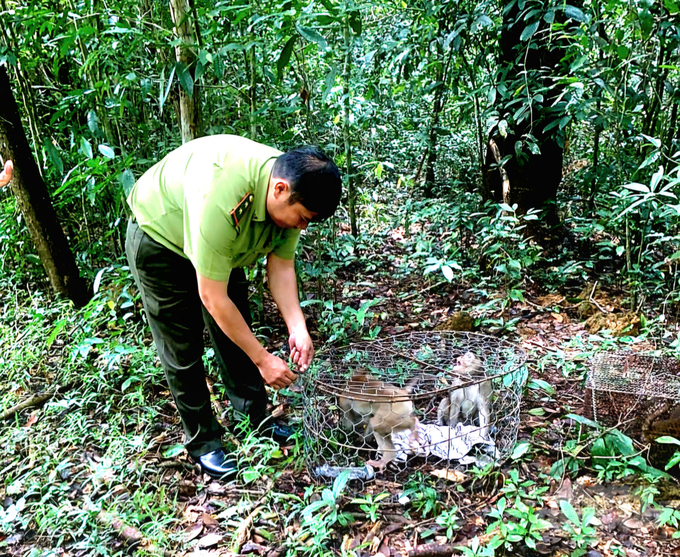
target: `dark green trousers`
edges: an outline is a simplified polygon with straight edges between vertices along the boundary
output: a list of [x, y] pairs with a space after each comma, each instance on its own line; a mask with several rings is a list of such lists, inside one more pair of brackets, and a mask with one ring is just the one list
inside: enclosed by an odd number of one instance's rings
[[[258, 425], [266, 415], [267, 395], [263, 380], [258, 369], [243, 351], [224, 334], [200, 301], [195, 269], [189, 260], [168, 249], [154, 240], [139, 227], [135, 221], [130, 220], [127, 227], [126, 252], [129, 266], [140, 292], [153, 338], [186, 434], [186, 448], [194, 458], [220, 448], [223, 430], [214, 417], [202, 359], [204, 351], [203, 330], [207, 327], [221, 375], [231, 403], [236, 412], [250, 418], [251, 424]], [[248, 302], [248, 286], [243, 269], [233, 269], [228, 284], [228, 294], [250, 327], [251, 317]]]

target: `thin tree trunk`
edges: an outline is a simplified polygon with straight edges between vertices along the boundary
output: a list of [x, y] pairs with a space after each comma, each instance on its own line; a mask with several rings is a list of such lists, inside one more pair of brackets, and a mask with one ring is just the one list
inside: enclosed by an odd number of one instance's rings
[[[602, 128], [599, 124], [596, 124], [593, 149], [593, 162], [592, 179], [591, 190], [588, 202], [588, 209], [591, 214], [594, 210], [594, 202], [598, 189], [598, 171], [599, 161], [600, 139]], [[598, 100], [596, 106], [596, 113], [599, 114], [601, 107], [601, 100]]]
[[191, 6], [188, 0], [170, 0], [169, 4], [172, 20], [175, 26], [175, 32], [180, 42], [175, 48], [176, 60], [185, 67], [191, 76], [193, 82], [193, 91], [190, 95], [182, 86], [179, 92], [180, 118], [181, 136], [184, 143], [203, 135], [198, 87], [194, 80], [196, 58], [191, 48], [195, 43], [195, 32], [191, 17]]
[[[79, 32], [78, 20], [73, 18], [73, 25], [76, 32], [78, 47], [80, 51], [83, 65], [85, 66], [85, 75], [88, 85], [95, 93], [95, 112], [103, 129], [107, 143], [113, 146], [117, 144], [112, 125], [105, 107], [104, 95], [101, 89], [97, 87], [97, 83], [101, 80], [99, 65], [88, 63], [89, 54]], [[72, 0], [69, 0], [69, 6], [74, 13], [78, 12]], [[93, 19], [97, 28], [97, 17]], [[92, 5], [93, 10], [95, 5]], [[98, 138], [95, 138], [98, 143]]]
[[250, 132], [250, 139], [254, 141], [257, 139], [256, 108], [256, 75], [255, 52], [255, 45], [252, 45], [249, 50], [247, 56], [247, 60], [249, 71], [249, 110]]
[[75, 259], [72, 254], [49, 197], [46, 186], [39, 172], [24, 131], [5, 67], [0, 66], [0, 98], [4, 99], [0, 104], [0, 148], [3, 158], [14, 160], [14, 173], [11, 186], [51, 285], [56, 292], [69, 298], [78, 306], [84, 306], [92, 295], [79, 274]]
[[[445, 105], [445, 100], [446, 84], [448, 80], [448, 71], [453, 55], [454, 49], [450, 47], [449, 54], [446, 60], [439, 68], [437, 72], [436, 81], [440, 83], [435, 90], [433, 105], [433, 116], [431, 122], [428, 139], [428, 154], [426, 162], [424, 195], [427, 197], [432, 197], [435, 183], [435, 166], [437, 158], [437, 139], [438, 135], [437, 130], [442, 112]], [[447, 29], [447, 24], [444, 11], [440, 18], [440, 34], [446, 33]], [[444, 57], [444, 51], [440, 54]]]
[[351, 140], [350, 111], [351, 107], [350, 98], [351, 60], [352, 50], [352, 40], [350, 31], [349, 22], [347, 21], [344, 26], [343, 34], [345, 45], [345, 55], [343, 72], [344, 76], [343, 94], [344, 100], [344, 142], [345, 150], [346, 170], [348, 185], [348, 206], [350, 218], [351, 231], [355, 238], [358, 234], [358, 227], [356, 211], [356, 189], [352, 169], [352, 151]]
[[[33, 101], [32, 91], [29, 85], [29, 81], [24, 74], [21, 60], [13, 68], [14, 74], [21, 96], [28, 123], [33, 145], [35, 160], [40, 161], [40, 157], [41, 151], [38, 139], [41, 135], [38, 128], [38, 120]], [[5, 47], [8, 49], [18, 51], [18, 42], [12, 26], [5, 27], [2, 17], [0, 20], [0, 29]], [[8, 9], [5, 0], [1, 1], [3, 12], [7, 13]], [[40, 176], [43, 176], [42, 164], [38, 164], [38, 169]], [[46, 163], [46, 159], [41, 162]]]

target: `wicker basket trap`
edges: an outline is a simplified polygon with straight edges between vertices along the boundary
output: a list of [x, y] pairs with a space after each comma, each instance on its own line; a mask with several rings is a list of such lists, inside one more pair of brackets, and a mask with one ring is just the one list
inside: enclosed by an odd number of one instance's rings
[[305, 434], [305, 452], [309, 474], [318, 481], [328, 481], [347, 468], [351, 478], [365, 480], [379, 478], [395, 480], [417, 470], [445, 477], [447, 470], [469, 465], [495, 464], [507, 457], [514, 447], [518, 430], [521, 389], [526, 378], [525, 355], [518, 347], [502, 340], [479, 334], [431, 331], [409, 333], [335, 349], [318, 356], [309, 371], [303, 375], [304, 397], [303, 418]]
[[645, 433], [653, 423], [667, 421], [675, 417], [680, 399], [680, 365], [674, 357], [658, 357], [626, 351], [607, 353], [599, 353], [592, 360], [586, 383], [586, 390], [584, 415], [608, 427], [615, 427], [637, 439], [644, 440]]

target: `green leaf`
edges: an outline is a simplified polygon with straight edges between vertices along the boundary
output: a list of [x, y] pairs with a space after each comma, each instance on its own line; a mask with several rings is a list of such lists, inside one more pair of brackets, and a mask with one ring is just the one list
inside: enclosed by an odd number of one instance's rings
[[115, 153], [113, 149], [109, 146], [104, 144], [99, 144], [98, 148], [101, 154], [105, 156], [106, 158], [111, 159], [115, 158]]
[[278, 81], [280, 82], [283, 75], [283, 71], [288, 64], [296, 42], [297, 36], [293, 35], [286, 43], [280, 54], [279, 58], [277, 62], [277, 71]]
[[137, 378], [138, 377], [132, 376], [134, 377], [129, 377], [121, 386], [121, 392], [125, 392], [130, 386]]
[[649, 187], [643, 184], [637, 183], [628, 183], [630, 184], [625, 184], [621, 187], [623, 187], [632, 191], [634, 191], [644, 193], [649, 193], [650, 191]]
[[183, 90], [191, 97], [193, 96], [194, 81], [187, 67], [181, 62], [176, 62], [175, 67], [178, 79]]
[[582, 10], [574, 6], [569, 5], [565, 5], [564, 10], [565, 15], [569, 18], [575, 20], [579, 22], [585, 22], [586, 18]]
[[568, 501], [563, 499], [559, 501], [559, 505], [562, 512], [567, 518], [571, 522], [576, 525], [580, 525], [581, 523], [580, 519], [579, 519], [578, 515], [573, 507]]
[[99, 128], [98, 123], [98, 119], [95, 111], [92, 109], [87, 112], [87, 123], [88, 127], [93, 134], [97, 132]]
[[333, 65], [330, 70], [326, 77], [325, 82], [324, 90], [322, 96], [322, 100], [325, 101], [330, 93], [335, 83], [337, 73], [337, 69], [335, 65]]
[[617, 47], [617, 55], [620, 59], [624, 60], [628, 57], [630, 53], [630, 49], [624, 45], [621, 45]]
[[442, 265], [441, 270], [448, 282], [452, 281], [454, 277], [454, 275], [453, 271], [450, 266], [446, 265]]
[[171, 446], [163, 451], [163, 456], [166, 458], [172, 458], [182, 453], [185, 449], [184, 445], [180, 443]]
[[56, 148], [50, 139], [46, 137], [44, 144], [50, 160], [52, 164], [59, 174], [62, 175], [63, 173], [63, 162]]
[[135, 178], [133, 172], [129, 169], [125, 169], [121, 174], [119, 178], [126, 198], [128, 196], [135, 182]]
[[540, 21], [535, 21], [535, 22], [527, 26], [523, 31], [520, 37], [520, 41], [526, 41], [530, 39], [534, 34], [538, 28]]
[[668, 470], [672, 468], [677, 464], [680, 463], [680, 451], [676, 451], [673, 456], [665, 466], [665, 470]]
[[567, 414], [566, 417], [584, 425], [586, 425], [598, 429], [600, 428], [599, 424], [589, 419], [579, 415], [573, 414]]
[[671, 15], [674, 15], [680, 12], [680, 9], [677, 3], [672, 0], [664, 0], [664, 5]]
[[530, 450], [531, 446], [529, 442], [519, 442], [515, 447], [511, 455], [511, 460], [516, 460], [520, 458]]
[[662, 437], [658, 437], [655, 441], [658, 443], [667, 444], [671, 444], [680, 445], [680, 441], [677, 439], [671, 436], [660, 436]]
[[315, 30], [311, 28], [304, 27], [296, 23], [296, 28], [299, 33], [303, 37], [308, 41], [316, 43], [321, 49], [326, 50], [328, 47], [327, 43], [324, 37]]
[[332, 489], [333, 499], [337, 500], [344, 490], [349, 480], [350, 470], [343, 470], [336, 478], [333, 485]]
[[92, 147], [90, 143], [85, 137], [81, 137], [81, 139], [80, 143], [82, 152], [90, 159], [94, 158], [93, 157], [93, 152]]
[[103, 275], [107, 270], [109, 268], [105, 267], [104, 267], [97, 272], [93, 285], [93, 294], [97, 294]]
[[66, 320], [61, 318], [56, 324], [46, 341], [47, 346], [50, 347], [57, 336], [59, 334], [66, 324]]
[[160, 114], [162, 115], [163, 111], [163, 107], [166, 100], [169, 94], [170, 90], [175, 74], [175, 67], [173, 66], [164, 91], [163, 90], [162, 85], [164, 74], [164, 68], [161, 75], [161, 86], [159, 103], [160, 107]]

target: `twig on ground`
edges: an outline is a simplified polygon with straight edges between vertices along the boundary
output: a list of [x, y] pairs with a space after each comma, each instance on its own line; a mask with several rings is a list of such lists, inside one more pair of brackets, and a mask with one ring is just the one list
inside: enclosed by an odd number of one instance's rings
[[155, 467], [159, 469], [167, 469], [172, 468], [181, 470], [194, 471], [196, 470], [196, 465], [191, 463], [174, 460], [166, 460], [168, 461], [163, 461], [156, 464]]
[[421, 545], [407, 552], [409, 557], [449, 557], [453, 555], [455, 550], [454, 546], [450, 544], [445, 545], [433, 544], [424, 544], [426, 545]]
[[62, 386], [50, 392], [38, 394], [14, 406], [3, 412], [0, 416], [0, 420], [4, 420], [10, 418], [19, 412], [27, 408], [35, 406], [39, 406], [43, 404], [55, 395], [68, 389], [68, 386]]
[[112, 528], [124, 542], [134, 548], [142, 548], [146, 552], [164, 557], [178, 557], [177, 553], [163, 549], [154, 544], [151, 540], [144, 538], [143, 534], [137, 529], [124, 523], [118, 516], [113, 513], [101, 511], [97, 515], [97, 521], [104, 526]]
[[414, 292], [403, 298], [398, 300], [402, 302], [407, 301], [419, 295], [422, 295], [439, 286], [445, 285], [449, 282], [445, 281], [441, 281], [433, 284], [428, 287], [421, 290], [415, 290]]
[[274, 482], [268, 481], [269, 486], [265, 491], [264, 495], [254, 503], [252, 511], [241, 522], [236, 532], [235, 533], [231, 548], [234, 553], [239, 553], [242, 546], [248, 538], [255, 516], [260, 512], [264, 505], [263, 504], [269, 495]]

